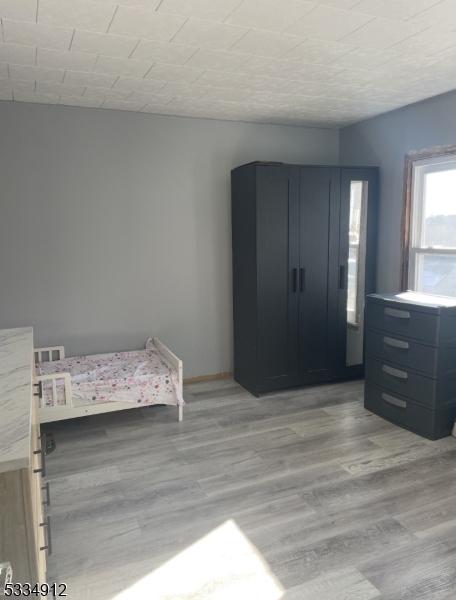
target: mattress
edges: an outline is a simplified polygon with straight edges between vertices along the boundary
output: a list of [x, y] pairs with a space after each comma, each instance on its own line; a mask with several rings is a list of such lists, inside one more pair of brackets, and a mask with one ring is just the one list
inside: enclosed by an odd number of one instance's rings
[[[145, 350], [92, 355], [66, 358], [58, 361], [38, 363], [36, 367], [38, 375], [46, 375], [56, 373], [69, 373], [72, 381], [72, 399], [74, 407], [84, 405], [111, 402], [127, 402], [139, 405], [164, 404], [169, 405], [182, 405], [184, 402], [179, 390], [177, 371], [173, 371], [161, 356], [152, 343], [148, 343]], [[52, 382], [43, 381], [43, 406], [54, 406], [52, 396]], [[65, 399], [63, 379], [57, 382], [57, 405], [65, 405]]]

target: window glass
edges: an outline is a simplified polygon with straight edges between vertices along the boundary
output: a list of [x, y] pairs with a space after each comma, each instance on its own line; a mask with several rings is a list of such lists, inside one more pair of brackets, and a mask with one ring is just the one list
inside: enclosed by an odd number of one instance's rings
[[445, 170], [445, 171], [426, 173], [424, 180], [424, 209], [423, 213], [424, 221], [423, 226], [424, 232], [424, 247], [448, 247], [452, 248], [456, 247], [456, 170]]
[[433, 294], [447, 296], [456, 296], [456, 255], [434, 254], [427, 254], [423, 253], [418, 256], [417, 265], [418, 269], [417, 278], [417, 287], [416, 291]]
[[414, 291], [431, 294], [449, 296], [456, 296], [456, 160], [450, 157], [436, 157], [438, 158], [415, 163], [413, 170], [412, 218], [411, 227], [412, 235], [409, 253], [409, 288]]

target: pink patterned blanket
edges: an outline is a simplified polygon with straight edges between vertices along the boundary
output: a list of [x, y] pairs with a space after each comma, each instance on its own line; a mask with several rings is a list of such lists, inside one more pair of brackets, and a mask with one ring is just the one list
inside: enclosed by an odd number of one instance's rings
[[[146, 350], [72, 357], [52, 362], [37, 363], [37, 374], [44, 375], [55, 373], [71, 373], [73, 406], [110, 402], [128, 402], [144, 405], [156, 404], [179, 405], [185, 404], [179, 392], [178, 376], [163, 359], [155, 348], [148, 344]], [[43, 406], [52, 406], [52, 382], [43, 381]], [[65, 404], [64, 388], [62, 380], [57, 385], [57, 405]]]

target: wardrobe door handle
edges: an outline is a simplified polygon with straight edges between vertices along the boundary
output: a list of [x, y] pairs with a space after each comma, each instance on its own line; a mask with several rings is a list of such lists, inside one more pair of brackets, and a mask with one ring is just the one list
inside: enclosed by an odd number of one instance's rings
[[387, 374], [398, 379], [405, 380], [409, 379], [408, 378], [408, 373], [405, 371], [399, 370], [384, 364], [383, 366], [382, 364], [382, 371]]
[[410, 312], [396, 309], [389, 308], [385, 308], [384, 310], [384, 314], [391, 317], [395, 318], [404, 319], [410, 319]]
[[49, 507], [50, 505], [50, 486], [49, 482], [45, 482], [47, 483], [43, 486], [41, 488], [42, 491], [45, 491], [46, 495], [44, 500], [42, 502], [43, 505]]
[[42, 477], [46, 477], [46, 469], [45, 452], [43, 448], [39, 449], [41, 450], [36, 450], [32, 453], [35, 454], [40, 454], [41, 456], [41, 467], [33, 470], [33, 473], [41, 473]]
[[383, 340], [384, 344], [391, 347], [399, 349], [408, 350], [409, 348], [409, 343], [407, 342], [388, 337], [384, 337]]
[[385, 393], [381, 393], [381, 398], [386, 402], [394, 406], [405, 409], [407, 405], [406, 401], [396, 398], [395, 397]]
[[40, 551], [47, 550], [49, 557], [52, 553], [52, 548], [51, 527], [51, 520], [49, 515], [44, 522], [40, 523], [40, 526], [46, 528], [46, 543], [45, 545], [40, 547]]
[[304, 268], [300, 268], [299, 282], [300, 292], [306, 291], [305, 290], [305, 270]]
[[340, 265], [339, 270], [339, 288], [340, 290], [344, 290], [345, 288], [345, 267], [344, 265]]
[[295, 268], [293, 269], [292, 270], [292, 289], [293, 293], [296, 293], [297, 289], [297, 269]]

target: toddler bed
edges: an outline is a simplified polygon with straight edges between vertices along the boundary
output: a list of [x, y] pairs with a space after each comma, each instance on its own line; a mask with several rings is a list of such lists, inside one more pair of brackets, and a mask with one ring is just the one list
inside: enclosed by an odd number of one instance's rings
[[40, 386], [40, 422], [42, 423], [156, 404], [178, 406], [178, 420], [182, 421], [183, 416], [182, 373], [182, 362], [157, 338], [148, 338], [144, 350], [65, 358], [64, 348], [60, 346], [35, 349], [35, 382]]

